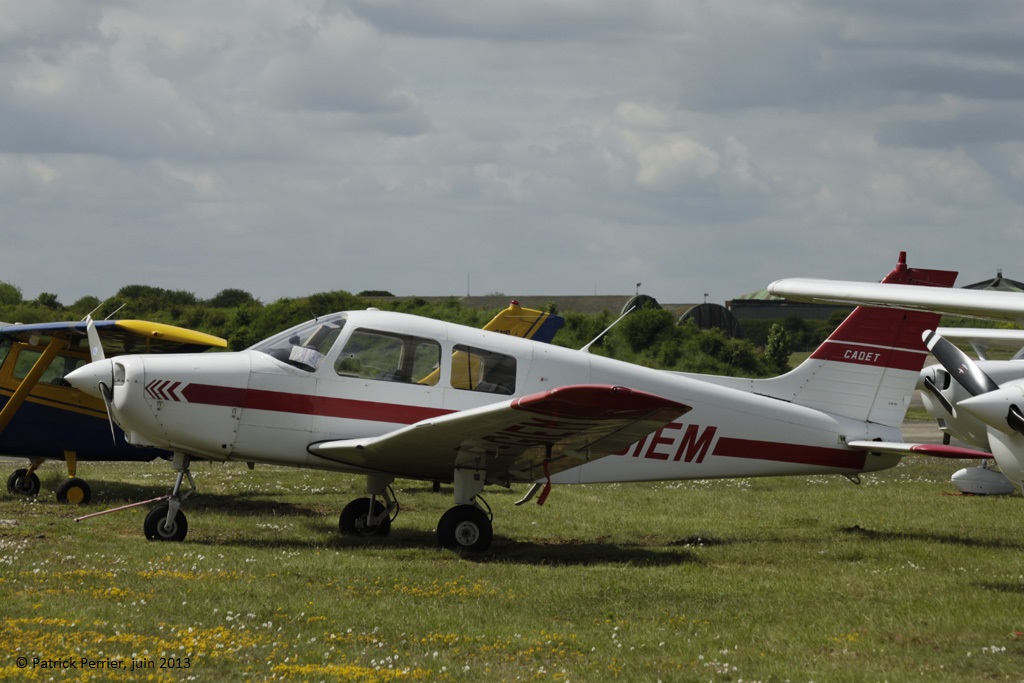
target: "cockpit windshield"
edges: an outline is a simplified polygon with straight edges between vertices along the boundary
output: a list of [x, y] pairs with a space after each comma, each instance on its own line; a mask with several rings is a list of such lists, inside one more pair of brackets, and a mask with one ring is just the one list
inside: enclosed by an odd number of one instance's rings
[[346, 319], [345, 314], [337, 314], [303, 323], [250, 347], [250, 350], [262, 352], [302, 370], [311, 372], [316, 370], [342, 330]]

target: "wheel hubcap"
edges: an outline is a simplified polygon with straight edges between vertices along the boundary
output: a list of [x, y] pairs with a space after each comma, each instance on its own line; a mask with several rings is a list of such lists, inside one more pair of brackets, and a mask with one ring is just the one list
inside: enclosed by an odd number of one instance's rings
[[455, 533], [455, 537], [461, 546], [471, 546], [479, 540], [480, 536], [480, 531], [477, 525], [468, 521], [463, 521], [456, 526]]

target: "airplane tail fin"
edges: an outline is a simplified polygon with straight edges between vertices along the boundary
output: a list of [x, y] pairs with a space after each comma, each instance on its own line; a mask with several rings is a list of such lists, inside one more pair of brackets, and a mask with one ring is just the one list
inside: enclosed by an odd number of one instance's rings
[[[789, 373], [766, 381], [766, 394], [843, 417], [897, 427], [901, 426], [928, 353], [922, 339], [923, 331], [937, 327], [940, 315], [932, 313], [859, 306], [846, 319], [806, 361]], [[907, 266], [905, 252], [901, 252], [897, 266], [881, 282], [888, 283], [951, 287], [957, 275], [955, 271], [915, 269]]]

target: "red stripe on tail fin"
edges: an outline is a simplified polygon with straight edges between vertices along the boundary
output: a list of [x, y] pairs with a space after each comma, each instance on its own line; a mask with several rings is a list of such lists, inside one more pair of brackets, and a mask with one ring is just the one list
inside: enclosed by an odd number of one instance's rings
[[[895, 368], [917, 372], [922, 369], [927, 350], [922, 340], [923, 331], [938, 327], [940, 315], [932, 313], [868, 307], [861, 306], [856, 308], [822, 345], [811, 355], [812, 359], [845, 362], [853, 364]], [[881, 282], [886, 283], [943, 287], [952, 287], [958, 272], [910, 268], [906, 265], [906, 253], [901, 251], [898, 264]]]

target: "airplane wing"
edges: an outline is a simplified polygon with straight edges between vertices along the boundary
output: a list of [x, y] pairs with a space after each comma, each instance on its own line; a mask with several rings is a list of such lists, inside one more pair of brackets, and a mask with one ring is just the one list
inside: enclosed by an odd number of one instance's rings
[[939, 327], [936, 331], [940, 336], [955, 343], [969, 344], [977, 354], [979, 359], [987, 360], [988, 351], [993, 348], [1012, 351], [1016, 352], [1015, 359], [1024, 354], [1024, 330], [985, 328], [967, 328]]
[[881, 453], [888, 453], [900, 455], [923, 455], [935, 457], [954, 459], [989, 459], [993, 458], [992, 454], [987, 452], [969, 448], [937, 444], [923, 444], [875, 441], [851, 441], [847, 445], [852, 448], [868, 452]]
[[[111, 356], [132, 353], [178, 353], [203, 351], [210, 348], [226, 348], [227, 341], [219, 337], [170, 325], [138, 320], [104, 320], [93, 323], [100, 338], [106, 355]], [[26, 342], [38, 337], [60, 337], [74, 343], [87, 343], [87, 321], [5, 325], [0, 326], [0, 337]]]
[[788, 278], [774, 282], [768, 286], [768, 293], [793, 300], [908, 309], [979, 318], [1001, 320], [1013, 322], [1024, 322], [1024, 295], [1015, 292], [936, 288], [928, 286], [872, 283], [804, 278]]
[[532, 482], [591, 460], [624, 451], [628, 446], [689, 411], [690, 406], [630, 388], [599, 385], [572, 385], [426, 420], [375, 438], [318, 442], [308, 446], [311, 454], [348, 465], [361, 472], [400, 472], [413, 478], [449, 481], [455, 468], [479, 469], [487, 472], [487, 480], [493, 483]]

